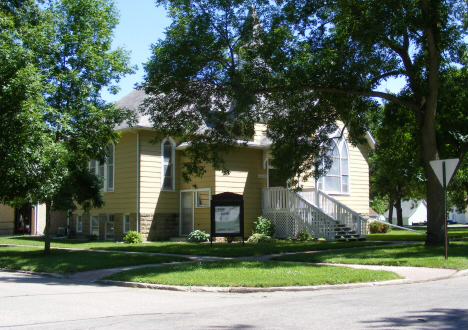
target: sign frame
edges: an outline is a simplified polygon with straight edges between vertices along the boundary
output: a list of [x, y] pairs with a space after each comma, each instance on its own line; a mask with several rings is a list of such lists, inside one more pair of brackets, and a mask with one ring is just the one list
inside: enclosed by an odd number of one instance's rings
[[[245, 240], [244, 231], [244, 204], [243, 195], [227, 192], [211, 196], [211, 230], [210, 241], [212, 246], [213, 237], [242, 237], [243, 245]], [[223, 222], [230, 222], [234, 229], [222, 228], [229, 231], [221, 231], [220, 224]], [[220, 221], [223, 217], [224, 221]]]

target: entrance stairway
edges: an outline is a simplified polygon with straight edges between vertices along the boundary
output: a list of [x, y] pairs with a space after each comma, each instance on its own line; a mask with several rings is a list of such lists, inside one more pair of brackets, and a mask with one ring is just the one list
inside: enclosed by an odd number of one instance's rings
[[367, 231], [367, 220], [359, 214], [321, 191], [310, 190], [297, 193], [289, 189], [278, 187], [273, 188], [264, 188], [262, 192], [262, 204], [263, 216], [274, 221], [276, 228], [276, 232], [275, 236], [279, 238], [297, 238], [298, 234], [305, 231], [310, 233], [315, 238], [323, 238], [329, 241], [350, 241], [365, 240]]

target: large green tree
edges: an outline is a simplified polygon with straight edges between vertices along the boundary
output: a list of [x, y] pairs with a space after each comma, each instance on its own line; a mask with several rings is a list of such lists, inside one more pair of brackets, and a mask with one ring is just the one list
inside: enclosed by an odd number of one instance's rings
[[[267, 132], [274, 139], [273, 154], [284, 155], [278, 141], [289, 141], [289, 176], [294, 177], [307, 152], [315, 158], [317, 147], [325, 145], [316, 141], [306, 142], [305, 121], [313, 134], [338, 117], [349, 127], [355, 142], [362, 135], [370, 109], [375, 109], [375, 98], [399, 105], [413, 114], [416, 124], [416, 137], [427, 182], [428, 218], [427, 244], [442, 244], [444, 240], [443, 190], [430, 166], [430, 161], [441, 158], [435, 117], [440, 114], [439, 108], [441, 81], [447, 81], [447, 88], [453, 87], [444, 77], [450, 68], [461, 68], [460, 75], [466, 79], [466, 67], [467, 2], [460, 0], [396, 0], [390, 1], [360, 0], [308, 1], [302, 0], [254, 1], [248, 3], [236, 0], [160, 0], [156, 2], [168, 6], [173, 22], [167, 31], [166, 38], [154, 45], [152, 57], [146, 67], [147, 72], [145, 86], [146, 91], [154, 96], [147, 105], [162, 135], [185, 135], [195, 141], [190, 152], [197, 163], [190, 163], [186, 167], [189, 171], [200, 172], [204, 161], [222, 164], [216, 153], [215, 142], [221, 141], [224, 147], [236, 136], [247, 136], [252, 133], [252, 124], [259, 121], [280, 122]], [[378, 87], [390, 77], [403, 77], [407, 83], [400, 94], [379, 91]], [[458, 126], [448, 121], [461, 148], [457, 154], [443, 155], [463, 158], [467, 147], [466, 136], [456, 134]], [[201, 123], [208, 118], [210, 123], [215, 123], [211, 128], [203, 131], [207, 137], [194, 138]], [[293, 118], [300, 118], [298, 133], [294, 134]], [[312, 172], [315, 166], [307, 166], [303, 171]], [[205, 150], [199, 140], [210, 145]], [[457, 108], [461, 117], [466, 109]], [[455, 98], [463, 98], [465, 94], [457, 94]]]
[[414, 115], [403, 107], [397, 104], [388, 103], [382, 110], [382, 118], [379, 123], [378, 127], [373, 130], [373, 134], [376, 140], [376, 148], [369, 157], [370, 170], [371, 198], [384, 198], [388, 201], [386, 206], [389, 210], [389, 221], [392, 222], [393, 212], [394, 206], [396, 210], [397, 225], [403, 226], [403, 219], [401, 203], [405, 200], [416, 199], [426, 199], [424, 188], [425, 180], [422, 163], [419, 158], [419, 148], [418, 141], [412, 137], [417, 135]]
[[117, 141], [118, 135], [113, 129], [115, 124], [129, 117], [128, 112], [117, 109], [103, 100], [100, 95], [103, 88], [109, 87], [115, 91], [114, 81], [132, 71], [127, 53], [121, 49], [111, 50], [112, 31], [117, 23], [117, 13], [111, 0], [60, 0], [43, 3], [31, 0], [19, 1], [6, 1], [0, 6], [1, 24], [0, 38], [2, 57], [1, 95], [0, 166], [0, 197], [2, 202], [17, 205], [23, 203], [46, 203], [45, 254], [50, 252], [50, 215], [53, 210], [74, 210], [77, 204], [86, 209], [102, 206], [103, 202], [98, 178], [88, 170], [88, 160], [92, 158], [104, 161], [108, 150], [107, 145]]

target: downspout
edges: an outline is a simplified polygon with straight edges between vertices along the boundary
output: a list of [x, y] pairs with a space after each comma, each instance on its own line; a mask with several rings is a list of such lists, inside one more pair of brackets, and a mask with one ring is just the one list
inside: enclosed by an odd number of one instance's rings
[[136, 217], [137, 223], [137, 231], [139, 234], [140, 230], [140, 134], [138, 131], [137, 136], [137, 183], [136, 181], [137, 187], [137, 203], [136, 207], [137, 213], [137, 219]]
[[139, 234], [140, 230], [140, 133], [138, 132], [134, 132], [132, 126], [129, 130], [133, 133], [137, 134], [137, 166], [136, 191], [136, 230]]

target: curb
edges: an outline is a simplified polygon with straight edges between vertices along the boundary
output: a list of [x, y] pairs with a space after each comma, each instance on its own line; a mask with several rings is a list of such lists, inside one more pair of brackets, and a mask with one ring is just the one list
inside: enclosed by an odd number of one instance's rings
[[235, 293], [247, 293], [270, 292], [278, 292], [276, 291], [287, 292], [316, 291], [333, 289], [334, 290], [341, 290], [355, 288], [381, 286], [404, 284], [410, 284], [411, 282], [405, 279], [397, 279], [399, 280], [394, 280], [378, 282], [354, 283], [347, 284], [331, 285], [284, 287], [215, 287], [193, 286], [176, 286], [155, 284], [131, 282], [127, 282], [106, 280], [98, 280], [93, 283], [97, 284], [133, 288], [139, 288], [174, 291], [185, 292], [202, 292]]

